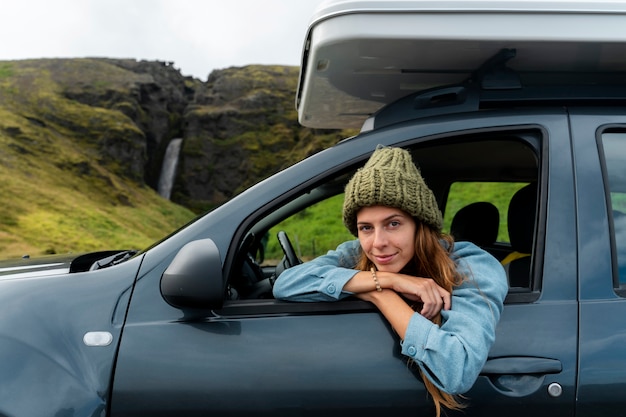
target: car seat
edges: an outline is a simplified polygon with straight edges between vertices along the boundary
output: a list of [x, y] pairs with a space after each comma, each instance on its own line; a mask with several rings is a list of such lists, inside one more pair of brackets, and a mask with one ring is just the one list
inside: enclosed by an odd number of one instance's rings
[[513, 251], [506, 257], [501, 262], [507, 271], [510, 287], [519, 287], [530, 288], [530, 276], [535, 225], [537, 206], [537, 183], [530, 183], [516, 192], [510, 202], [507, 216], [509, 237], [511, 245]]
[[474, 202], [460, 209], [455, 215], [452, 221], [450, 232], [456, 241], [470, 241], [481, 247], [493, 244], [497, 239], [500, 220], [499, 217], [499, 211], [496, 206], [488, 202]]

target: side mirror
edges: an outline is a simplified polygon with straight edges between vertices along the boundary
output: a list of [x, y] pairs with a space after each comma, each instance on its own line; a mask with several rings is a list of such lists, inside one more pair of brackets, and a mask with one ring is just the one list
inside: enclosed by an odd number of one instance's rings
[[189, 308], [210, 309], [221, 308], [224, 297], [221, 260], [218, 248], [210, 238], [190, 242], [181, 248], [161, 277], [160, 288], [163, 298], [171, 305], [178, 308]]

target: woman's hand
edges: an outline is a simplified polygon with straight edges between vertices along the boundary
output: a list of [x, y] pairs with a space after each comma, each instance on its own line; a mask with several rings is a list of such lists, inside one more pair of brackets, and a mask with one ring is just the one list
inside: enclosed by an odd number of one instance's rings
[[378, 271], [378, 278], [382, 287], [391, 289], [405, 298], [414, 301], [424, 304], [418, 312], [426, 318], [431, 319], [437, 315], [443, 309], [448, 311], [451, 307], [451, 293], [438, 285], [431, 278], [425, 278], [415, 277], [408, 275]]

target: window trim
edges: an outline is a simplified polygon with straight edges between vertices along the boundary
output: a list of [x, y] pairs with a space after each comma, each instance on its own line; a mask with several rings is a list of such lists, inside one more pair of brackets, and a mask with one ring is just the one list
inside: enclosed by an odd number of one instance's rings
[[227, 300], [220, 309], [213, 310], [213, 314], [217, 317], [242, 318], [264, 316], [286, 315], [290, 316], [332, 314], [359, 313], [364, 313], [379, 312], [372, 303], [354, 298], [349, 298], [345, 300], [322, 302], [305, 302], [285, 301], [273, 299], [259, 299]]
[[611, 264], [613, 288], [616, 294], [621, 297], [626, 297], [626, 281], [623, 283], [620, 282], [616, 235], [615, 225], [613, 213], [613, 204], [611, 196], [611, 190], [609, 180], [609, 175], [604, 146], [604, 134], [617, 133], [626, 134], [626, 126], [619, 124], [611, 124], [598, 127], [596, 138], [596, 145], [597, 145], [605, 198], [605, 204], [607, 211], [607, 215], [611, 254]]

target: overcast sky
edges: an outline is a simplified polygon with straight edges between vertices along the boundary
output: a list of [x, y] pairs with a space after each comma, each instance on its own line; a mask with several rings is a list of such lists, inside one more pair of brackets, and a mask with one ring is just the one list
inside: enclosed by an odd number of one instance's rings
[[300, 65], [301, 51], [307, 27], [314, 10], [323, 0], [43, 0], [4, 0], [0, 12], [3, 20], [0, 26], [0, 60], [11, 60], [31, 58], [46, 58], [103, 57], [171, 61], [182, 73], [204, 80], [213, 69], [256, 64]]

